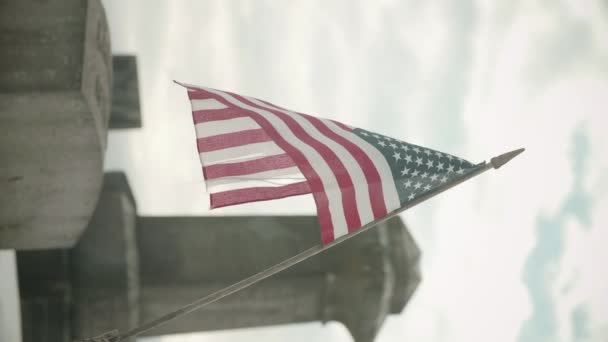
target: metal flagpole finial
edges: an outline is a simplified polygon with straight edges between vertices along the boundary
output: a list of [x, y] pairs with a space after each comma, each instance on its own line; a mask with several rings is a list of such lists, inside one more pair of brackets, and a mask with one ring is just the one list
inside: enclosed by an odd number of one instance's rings
[[118, 330], [112, 330], [95, 337], [83, 339], [84, 340], [77, 340], [73, 342], [116, 342], [120, 341], [120, 334]]
[[522, 148], [502, 154], [491, 159], [490, 164], [496, 169], [500, 168], [502, 166], [518, 155], [525, 151], [525, 148]]

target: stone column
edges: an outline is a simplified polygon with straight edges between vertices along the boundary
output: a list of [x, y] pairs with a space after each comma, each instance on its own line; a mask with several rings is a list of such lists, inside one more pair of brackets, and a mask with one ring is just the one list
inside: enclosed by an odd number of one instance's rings
[[98, 205], [87, 229], [74, 249], [39, 250], [19, 251], [17, 254], [22, 315], [22, 328], [23, 342], [72, 342], [75, 338], [91, 337], [112, 329], [128, 330], [135, 327], [139, 322], [139, 288], [137, 250], [135, 238], [136, 210], [135, 203], [124, 174], [120, 173], [110, 173], [105, 176], [103, 190]]
[[110, 90], [112, 70], [108, 27], [103, 8], [99, 0], [36, 1], [32, 0], [4, 1], [0, 7], [0, 136], [0, 248], [27, 249], [70, 247], [74, 245], [88, 222], [95, 207], [102, 183], [103, 162], [110, 108]]
[[[117, 328], [124, 332], [143, 322], [152, 320], [205, 295], [232, 284], [319, 243], [319, 230], [316, 216], [200, 217], [137, 217], [135, 202], [123, 173], [110, 173], [105, 176], [104, 189], [90, 224], [76, 247], [70, 250], [36, 251], [19, 251], [18, 256], [23, 322], [24, 342], [67, 342], [71, 339], [92, 336]], [[400, 218], [396, 217], [325, 252], [244, 290], [150, 332], [148, 336], [308, 322], [338, 321], [343, 323], [358, 342], [372, 342], [387, 315], [401, 312], [420, 281], [418, 267], [420, 252]]]
[[89, 225], [78, 243], [69, 253], [72, 291], [71, 332], [74, 338], [92, 337], [115, 328], [124, 332], [139, 325], [140, 298], [138, 258], [135, 230], [136, 220], [136, 205], [125, 175], [121, 173], [106, 173], [104, 180], [104, 187], [97, 207]]
[[[419, 282], [418, 264], [420, 252], [400, 219], [395, 218], [350, 240], [254, 286], [159, 328], [149, 334], [156, 335], [318, 321], [325, 322], [333, 320], [344, 323], [357, 341], [372, 341], [387, 314], [400, 312]], [[287, 258], [319, 242], [317, 218], [313, 216], [279, 217], [139, 217], [137, 228], [141, 286], [142, 321], [150, 320], [206, 294], [229, 285]]]
[[135, 56], [123, 55], [113, 56], [113, 76], [112, 99], [112, 106], [109, 126], [111, 129], [142, 128], [142, 120], [140, 110], [140, 104], [138, 78], [137, 64], [137, 60]]

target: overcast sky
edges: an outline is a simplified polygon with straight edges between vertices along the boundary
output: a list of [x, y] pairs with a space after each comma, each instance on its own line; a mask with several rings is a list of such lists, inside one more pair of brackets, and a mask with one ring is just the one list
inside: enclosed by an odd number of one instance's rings
[[[527, 147], [527, 152], [505, 168], [472, 181], [403, 215], [423, 252], [423, 282], [402, 315], [388, 319], [377, 341], [439, 341], [599, 342], [608, 340], [608, 277], [602, 269], [608, 257], [604, 244], [608, 239], [608, 116], [608, 2], [599, 0], [503, 1], [460, 0], [434, 1], [151, 1], [105, 1], [114, 52], [138, 55], [144, 129], [110, 133], [106, 168], [126, 170], [142, 214], [167, 215], [214, 215], [315, 213], [314, 202], [307, 196], [285, 199], [272, 204], [256, 203], [210, 211], [195, 148], [189, 106], [184, 90], [172, 83], [173, 79], [258, 97], [290, 109], [315, 114], [478, 161], [518, 147]], [[163, 338], [163, 342], [324, 340], [351, 341], [341, 324], [303, 324], [241, 331], [195, 334]]]

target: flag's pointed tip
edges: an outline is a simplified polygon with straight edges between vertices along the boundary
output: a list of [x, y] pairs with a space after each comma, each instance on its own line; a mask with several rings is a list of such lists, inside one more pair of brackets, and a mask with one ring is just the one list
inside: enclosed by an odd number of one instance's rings
[[494, 168], [497, 169], [499, 168], [517, 156], [525, 151], [525, 148], [521, 148], [516, 150], [515, 150], [502, 154], [491, 159], [491, 163]]

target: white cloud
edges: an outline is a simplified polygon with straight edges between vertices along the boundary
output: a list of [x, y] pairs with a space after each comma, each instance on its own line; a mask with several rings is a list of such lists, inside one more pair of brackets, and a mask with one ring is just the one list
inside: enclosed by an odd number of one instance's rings
[[[522, 146], [528, 151], [501, 170], [481, 177], [404, 214], [424, 253], [423, 282], [402, 316], [389, 319], [378, 341], [401, 341], [407, 338], [420, 341], [513, 341], [531, 309], [527, 291], [521, 279], [522, 268], [535, 241], [534, 229], [538, 212], [553, 213], [558, 210], [574, 181], [570, 163], [572, 130], [584, 124], [592, 142], [591, 159], [598, 162], [608, 154], [605, 135], [608, 89], [604, 78], [581, 62], [572, 74], [565, 74], [530, 96], [529, 63], [539, 55], [537, 38], [559, 26], [559, 21], [536, 3], [477, 1], [476, 28], [467, 34], [472, 49], [452, 57], [450, 41], [459, 38], [445, 21], [454, 16], [440, 3], [382, 1], [355, 5], [348, 1], [257, 2], [221, 1], [176, 1], [162, 7], [159, 2], [130, 5], [127, 18], [115, 1], [110, 8], [116, 48], [139, 53], [141, 91], [145, 127], [139, 132], [111, 133], [108, 167], [127, 167], [141, 213], [158, 215], [185, 214], [214, 215], [294, 213], [314, 213], [314, 204], [310, 195], [268, 203], [256, 203], [210, 211], [200, 174], [185, 91], [170, 81], [176, 79], [257, 96], [300, 111], [316, 113], [358, 126], [377, 130], [476, 160]], [[568, 229], [572, 242], [565, 257], [562, 283], [577, 273], [579, 294], [590, 290], [600, 300], [604, 282], [593, 273], [592, 258], [605, 257], [599, 243], [607, 232], [597, 222], [606, 222], [599, 209], [607, 208], [605, 202], [598, 202], [591, 231], [582, 234], [578, 228]], [[438, 69], [471, 52], [471, 68], [456, 75], [462, 80], [447, 89], [461, 97], [463, 113], [427, 115], [433, 102], [442, 101], [434, 90], [444, 79]], [[348, 341], [342, 329], [310, 325], [251, 331], [260, 339], [309, 334]], [[594, 34], [594, 62], [606, 55], [606, 23], [594, 6], [576, 6], [575, 14], [590, 19]], [[591, 166], [585, 181], [589, 190], [608, 193], [607, 163]], [[463, 147], [441, 138], [446, 132], [432, 129], [441, 119], [462, 124]], [[247, 330], [175, 338], [170, 341], [236, 340], [251, 333]], [[607, 329], [598, 319], [606, 307], [593, 303], [588, 306], [595, 330]], [[564, 323], [575, 303], [582, 301], [577, 297], [559, 305]], [[156, 7], [161, 9], [136, 15], [136, 8]], [[388, 101], [376, 101], [388, 94]]]

